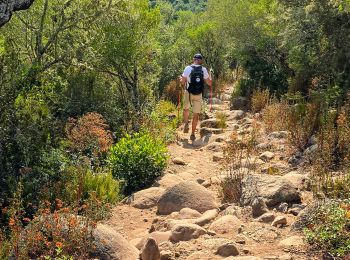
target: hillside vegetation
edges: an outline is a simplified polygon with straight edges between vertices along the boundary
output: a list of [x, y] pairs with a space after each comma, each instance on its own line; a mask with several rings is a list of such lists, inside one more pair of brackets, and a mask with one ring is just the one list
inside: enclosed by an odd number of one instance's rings
[[[236, 0], [172, 0], [166, 1], [132, 0], [128, 1], [106, 0], [35, 0], [29, 9], [13, 13], [12, 18], [0, 30], [0, 258], [30, 259], [70, 257], [83, 260], [91, 255], [92, 232], [97, 222], [110, 217], [112, 206], [134, 192], [151, 186], [167, 167], [168, 155], [165, 146], [177, 140], [176, 130], [181, 122], [179, 98], [181, 91], [178, 78], [195, 53], [202, 53], [213, 80], [212, 95], [221, 98], [227, 85], [235, 89], [230, 98], [232, 110], [238, 109], [237, 102], [258, 116], [268, 134], [286, 129], [293, 159], [297, 161], [311, 150], [312, 156], [305, 163], [309, 168], [315, 200], [320, 200], [333, 215], [315, 214], [313, 222], [305, 230], [310, 243], [335, 257], [344, 257], [350, 253], [349, 239], [350, 197], [350, 147], [350, 0]], [[225, 115], [221, 115], [221, 125], [225, 127]], [[206, 90], [204, 97], [208, 99], [210, 90]], [[64, 232], [67, 224], [72, 233]]]

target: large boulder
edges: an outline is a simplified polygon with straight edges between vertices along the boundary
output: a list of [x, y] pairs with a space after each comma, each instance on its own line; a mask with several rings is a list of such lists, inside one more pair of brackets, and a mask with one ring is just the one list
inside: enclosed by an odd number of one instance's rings
[[294, 171], [283, 176], [283, 180], [284, 179], [290, 182], [297, 188], [302, 191], [309, 191], [311, 188], [311, 181], [309, 177], [307, 176]]
[[165, 189], [157, 187], [151, 187], [153, 188], [146, 189], [135, 193], [129, 197], [128, 196], [127, 203], [129, 204], [133, 207], [140, 209], [148, 209], [153, 207], [156, 206], [159, 199], [163, 193], [164, 193]]
[[98, 224], [96, 228], [93, 233], [95, 241], [95, 247], [96, 247], [94, 255], [96, 257], [99, 259], [103, 259], [126, 260], [133, 260], [138, 259], [139, 255], [139, 251], [133, 246], [112, 227], [102, 224]]
[[284, 202], [291, 203], [300, 203], [301, 199], [300, 193], [296, 187], [288, 180], [280, 176], [249, 174], [243, 179], [242, 196], [242, 203], [247, 205], [251, 204], [254, 198], [259, 197], [264, 199], [268, 207], [272, 207]]
[[249, 103], [247, 98], [243, 97], [238, 97], [231, 99], [231, 104], [230, 109], [233, 110], [242, 110], [246, 111], [248, 108], [248, 103]]
[[166, 190], [164, 194], [161, 197], [158, 202], [158, 213], [163, 215], [167, 215], [173, 212], [179, 211], [184, 208], [190, 208], [196, 210], [201, 213], [211, 209], [217, 208], [217, 203], [216, 203], [214, 195], [208, 190], [201, 185], [194, 182], [190, 181], [188, 182], [181, 182]]
[[159, 250], [157, 242], [154, 239], [150, 238], [146, 240], [146, 242], [141, 251], [140, 255], [140, 259], [143, 260], [160, 260], [160, 250]]
[[170, 240], [175, 243], [181, 241], [188, 241], [192, 239], [196, 239], [203, 235], [207, 233], [205, 229], [195, 224], [185, 223], [181, 223], [183, 224], [178, 224], [174, 226], [171, 230], [171, 235]]
[[235, 216], [231, 215], [225, 215], [214, 221], [210, 226], [210, 230], [211, 230], [219, 234], [237, 234], [239, 229], [243, 223]]

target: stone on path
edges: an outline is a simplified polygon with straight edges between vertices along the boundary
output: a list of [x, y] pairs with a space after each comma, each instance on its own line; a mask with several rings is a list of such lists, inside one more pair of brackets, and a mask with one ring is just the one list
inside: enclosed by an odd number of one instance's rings
[[244, 111], [248, 109], [248, 99], [244, 97], [236, 97], [231, 100], [231, 105], [230, 109], [233, 110], [244, 110]]
[[170, 240], [175, 243], [181, 241], [188, 241], [192, 239], [196, 239], [203, 235], [207, 233], [205, 229], [195, 224], [185, 223], [181, 223], [183, 224], [178, 224], [174, 226], [171, 230], [171, 235]]
[[190, 208], [184, 208], [179, 211], [179, 218], [182, 219], [191, 219], [198, 218], [202, 216], [202, 214], [197, 211]]
[[148, 238], [146, 242], [141, 251], [140, 255], [140, 259], [143, 260], [160, 260], [160, 252], [157, 243], [154, 239], [150, 238]]
[[202, 216], [194, 220], [193, 223], [199, 225], [199, 226], [203, 226], [209, 223], [218, 216], [218, 210], [216, 209], [212, 209], [214, 210], [209, 210], [203, 213]]
[[266, 213], [262, 215], [256, 219], [256, 221], [264, 223], [270, 223], [274, 221], [275, 217], [274, 213]]
[[252, 213], [254, 218], [258, 217], [268, 212], [268, 209], [265, 202], [263, 198], [259, 198], [259, 197], [254, 199], [251, 206], [252, 208]]
[[260, 159], [266, 162], [268, 162], [274, 158], [275, 156], [275, 154], [273, 152], [267, 151], [263, 153], [259, 156]]
[[214, 118], [210, 119], [208, 119], [201, 122], [200, 125], [201, 128], [221, 128], [220, 125], [220, 121], [218, 119]]
[[284, 202], [293, 203], [300, 203], [301, 199], [301, 195], [295, 186], [289, 181], [285, 179], [280, 176], [264, 175], [254, 174], [250, 174], [243, 179], [244, 186], [242, 192], [242, 200], [243, 204], [247, 205], [251, 204], [252, 200], [256, 197], [261, 197], [265, 200], [267, 207], [273, 207], [279, 204]]
[[215, 153], [213, 156], [213, 162], [219, 162], [223, 160], [224, 160], [224, 156], [223, 153], [219, 152], [220, 153]]
[[151, 188], [139, 191], [128, 197], [127, 202], [131, 206], [140, 209], [148, 209], [153, 207], [156, 206], [159, 199], [163, 193], [164, 193], [165, 189], [156, 187]]
[[223, 216], [213, 222], [210, 226], [210, 230], [211, 230], [219, 234], [237, 234], [239, 229], [243, 223], [235, 216], [231, 215], [225, 215], [227, 216]]
[[271, 225], [275, 227], [282, 226], [286, 225], [287, 224], [287, 220], [285, 216], [279, 216], [277, 217], [276, 217], [274, 221], [273, 221]]
[[210, 128], [204, 127], [200, 129], [200, 136], [203, 137], [207, 135], [214, 134], [214, 135], [218, 135], [224, 133], [224, 129], [218, 128]]
[[295, 235], [284, 239], [285, 240], [280, 241], [280, 246], [287, 247], [296, 247], [305, 245], [305, 244], [304, 240], [302, 236]]
[[191, 181], [187, 181], [185, 182], [181, 182], [167, 189], [161, 197], [158, 202], [158, 213], [163, 215], [167, 215], [173, 212], [179, 211], [184, 208], [190, 208], [196, 210], [201, 213], [211, 209], [217, 208], [217, 204], [214, 196], [210, 191], [199, 184]]
[[133, 246], [122, 236], [115, 230], [114, 231], [113, 227], [102, 224], [98, 224], [94, 231], [94, 235], [96, 250], [95, 248], [94, 257], [101, 259], [118, 259], [133, 260], [138, 259], [139, 255], [139, 251]]
[[310, 178], [305, 175], [301, 174], [300, 174], [297, 172], [291, 172], [283, 176], [282, 177], [282, 178], [290, 182], [297, 188], [302, 191], [310, 191], [311, 187], [311, 182]]
[[183, 158], [177, 157], [175, 158], [172, 159], [172, 160], [174, 164], [181, 165], [186, 165], [186, 163]]
[[226, 242], [218, 247], [216, 253], [217, 254], [224, 257], [232, 256], [236, 256], [239, 255], [239, 252], [234, 242]]

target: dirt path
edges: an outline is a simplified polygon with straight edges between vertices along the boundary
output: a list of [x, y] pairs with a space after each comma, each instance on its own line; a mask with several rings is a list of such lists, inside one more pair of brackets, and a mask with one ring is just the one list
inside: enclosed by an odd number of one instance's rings
[[[207, 223], [202, 226], [208, 233], [197, 238], [172, 243], [166, 240], [159, 243], [162, 259], [198, 260], [213, 259], [274, 259], [278, 260], [297, 259], [319, 259], [319, 257], [310, 253], [301, 233], [292, 230], [291, 226], [296, 221], [297, 217], [289, 211], [280, 212], [275, 209], [279, 206], [269, 207], [268, 214], [278, 217], [284, 217], [287, 223], [276, 227], [271, 225], [271, 221], [259, 222], [252, 218], [251, 207], [239, 207], [227, 204], [222, 205], [220, 198], [219, 176], [224, 170], [222, 160], [223, 147], [234, 129], [242, 133], [251, 126], [245, 122], [251, 123], [253, 116], [242, 112], [230, 111], [228, 101], [215, 100], [214, 111], [208, 114], [208, 118], [215, 118], [216, 110], [226, 114], [228, 127], [222, 133], [205, 135], [202, 139], [197, 132], [197, 140], [192, 144], [189, 138], [189, 134], [184, 134], [179, 128], [178, 135], [178, 142], [168, 146], [171, 159], [172, 159], [165, 174], [155, 185], [165, 190], [182, 181], [188, 182], [192, 181], [200, 184], [207, 188], [213, 195], [220, 208], [218, 215]], [[114, 227], [132, 244], [140, 248], [142, 244], [142, 239], [149, 236], [153, 232], [168, 232], [172, 229], [168, 224], [172, 221], [180, 221], [178, 214], [157, 215], [157, 205], [140, 209], [128, 204], [121, 204], [113, 209], [113, 217], [106, 223]], [[287, 163], [288, 159], [286, 155], [286, 143], [282, 137], [268, 141], [271, 145], [261, 145], [260, 155], [266, 151], [274, 153], [274, 158], [259, 165], [259, 173], [264, 175], [264, 170], [275, 167], [280, 171], [277, 175], [282, 175], [293, 170]], [[240, 226], [234, 233], [229, 224], [226, 232], [211, 232], [212, 223], [229, 214], [239, 217]], [[220, 254], [217, 250], [218, 241], [225, 244], [231, 241], [239, 251], [239, 257], [234, 252], [232, 258], [227, 258], [230, 254]], [[280, 187], [274, 181], [267, 185], [272, 191], [284, 189], [284, 185]], [[300, 190], [303, 199], [310, 194], [307, 190]], [[305, 206], [305, 201], [301, 201], [298, 205], [294, 205], [294, 207]], [[226, 95], [230, 95], [230, 89], [226, 89]], [[141, 196], [151, 196], [147, 192]], [[262, 138], [263, 144], [267, 136]], [[293, 207], [290, 201], [289, 208]], [[228, 224], [223, 222], [222, 227]], [[245, 115], [236, 116], [241, 113]]]

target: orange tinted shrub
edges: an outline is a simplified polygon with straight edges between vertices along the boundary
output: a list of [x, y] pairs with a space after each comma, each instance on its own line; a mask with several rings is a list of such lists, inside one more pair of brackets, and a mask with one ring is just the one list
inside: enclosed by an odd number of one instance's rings
[[109, 131], [109, 127], [102, 115], [93, 112], [85, 115], [77, 120], [78, 119], [70, 118], [66, 125], [65, 130], [67, 137], [71, 144], [71, 148], [75, 151], [80, 152], [89, 152], [95, 155], [108, 151], [113, 143], [112, 133]]

